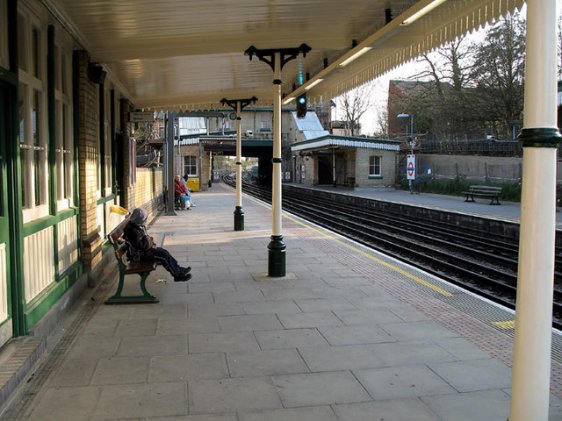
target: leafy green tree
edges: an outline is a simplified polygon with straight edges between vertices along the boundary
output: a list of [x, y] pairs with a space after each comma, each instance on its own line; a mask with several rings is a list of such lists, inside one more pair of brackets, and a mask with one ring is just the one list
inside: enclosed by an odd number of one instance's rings
[[[397, 101], [401, 112], [413, 113], [416, 117], [415, 126], [416, 134], [424, 131], [440, 140], [445, 141], [483, 138], [487, 134], [492, 134], [499, 138], [510, 138], [516, 133], [522, 120], [525, 47], [525, 19], [519, 14], [514, 14], [501, 19], [486, 31], [484, 40], [479, 43], [460, 37], [446, 44], [433, 53], [421, 56], [420, 62], [427, 64], [425, 69], [410, 78], [419, 81], [418, 85]], [[393, 114], [393, 110], [389, 110], [389, 115]]]
[[475, 110], [479, 112], [480, 119], [486, 122], [489, 128], [500, 137], [511, 136], [515, 132], [514, 127], [519, 125], [522, 119], [525, 54], [525, 20], [518, 12], [500, 20], [490, 28], [484, 41], [475, 51], [474, 64], [472, 74], [476, 84], [478, 101]]

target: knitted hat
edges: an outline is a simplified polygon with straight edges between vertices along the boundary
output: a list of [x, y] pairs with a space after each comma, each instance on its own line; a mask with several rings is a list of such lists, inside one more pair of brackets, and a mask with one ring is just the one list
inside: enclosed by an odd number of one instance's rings
[[147, 211], [141, 208], [135, 208], [132, 213], [130, 217], [130, 221], [135, 224], [140, 226], [145, 224], [147, 220], [148, 216], [148, 215]]

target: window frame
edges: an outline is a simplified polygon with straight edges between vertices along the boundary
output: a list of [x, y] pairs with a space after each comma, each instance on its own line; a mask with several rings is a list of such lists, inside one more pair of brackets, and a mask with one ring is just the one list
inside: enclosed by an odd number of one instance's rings
[[[181, 176], [183, 176], [186, 174], [190, 177], [198, 177], [198, 175], [197, 156], [193, 155], [185, 155], [183, 156], [182, 171], [183, 169]], [[195, 173], [191, 173], [191, 168], [195, 168]], [[192, 162], [187, 162], [189, 161], [194, 161]]]
[[382, 178], [382, 156], [378, 155], [373, 155], [369, 156], [369, 178]]
[[[21, 151], [22, 191], [22, 205], [23, 223], [49, 215], [48, 156], [49, 152], [47, 86], [47, 32], [37, 17], [23, 8], [18, 10], [19, 54], [21, 58], [18, 64], [19, 90], [24, 92], [19, 92], [20, 110], [20, 135], [19, 144]], [[38, 111], [34, 114], [35, 105]], [[21, 64], [26, 67], [22, 69]]]
[[8, 20], [8, 0], [0, 0], [0, 28], [0, 32], [0, 66], [6, 69], [10, 69], [9, 56], [9, 43]]
[[55, 196], [57, 205], [57, 212], [73, 207], [74, 202], [74, 149], [73, 126], [72, 81], [72, 52], [59, 43], [55, 41], [55, 146], [57, 181]]
[[104, 155], [102, 159], [104, 175], [104, 186], [102, 186], [102, 192], [104, 197], [110, 196], [113, 192], [113, 137], [111, 131], [111, 123], [112, 119], [111, 110], [111, 88], [107, 82], [103, 85], [104, 93], [103, 97], [104, 101], [103, 108], [104, 112], [103, 119], [104, 140], [103, 151]]

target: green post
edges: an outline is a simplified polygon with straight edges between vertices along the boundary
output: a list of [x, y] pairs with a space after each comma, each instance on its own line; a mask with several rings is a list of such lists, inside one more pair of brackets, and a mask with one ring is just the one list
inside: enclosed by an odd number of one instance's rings
[[284, 277], [286, 274], [286, 247], [282, 235], [271, 235], [271, 241], [268, 246], [268, 277]]
[[244, 229], [244, 212], [241, 206], [237, 206], [235, 207], [234, 216], [234, 230], [237, 231], [243, 231]]

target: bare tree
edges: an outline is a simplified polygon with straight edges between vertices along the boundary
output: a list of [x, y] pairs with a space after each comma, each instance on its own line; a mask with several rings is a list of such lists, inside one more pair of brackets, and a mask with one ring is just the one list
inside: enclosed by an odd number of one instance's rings
[[347, 92], [336, 99], [336, 103], [344, 117], [350, 135], [353, 136], [359, 131], [361, 127], [359, 122], [360, 118], [374, 105], [373, 90], [374, 86], [372, 82], [367, 83]]
[[377, 126], [373, 135], [376, 137], [382, 137], [380, 138], [388, 137], [388, 112], [387, 108], [378, 108], [376, 114], [377, 122]]
[[426, 68], [414, 76], [414, 78], [431, 81], [424, 84], [424, 89], [418, 91], [414, 102], [419, 105], [429, 107], [428, 111], [423, 109], [423, 114], [427, 114], [427, 120], [430, 124], [429, 131], [441, 139], [453, 140], [472, 135], [477, 126], [473, 120], [473, 115], [470, 111], [472, 107], [472, 97], [467, 89], [475, 85], [472, 73], [474, 44], [463, 37], [459, 37], [438, 49], [435, 53], [423, 55], [419, 61], [426, 64]]
[[474, 62], [473, 58], [474, 44], [468, 41], [466, 37], [461, 36], [438, 49], [434, 54], [423, 54], [420, 61], [425, 62], [429, 67], [413, 77], [417, 79], [432, 80], [435, 84], [435, 88], [439, 97], [443, 99], [445, 95], [443, 91], [443, 83], [452, 86], [455, 91], [460, 92], [465, 88], [474, 85], [471, 70]]

